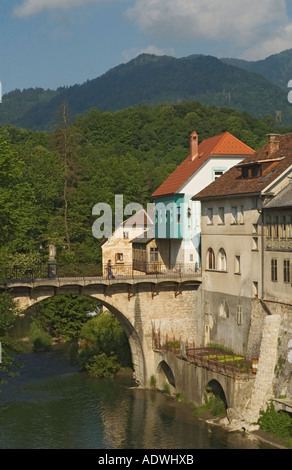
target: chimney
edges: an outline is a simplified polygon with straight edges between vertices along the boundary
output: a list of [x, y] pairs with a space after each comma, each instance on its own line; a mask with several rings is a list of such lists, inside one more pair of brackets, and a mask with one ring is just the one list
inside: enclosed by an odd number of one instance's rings
[[268, 141], [268, 154], [269, 156], [276, 151], [279, 150], [280, 142], [280, 134], [267, 134], [269, 140]]
[[192, 162], [198, 155], [198, 135], [195, 131], [190, 134], [190, 158]]

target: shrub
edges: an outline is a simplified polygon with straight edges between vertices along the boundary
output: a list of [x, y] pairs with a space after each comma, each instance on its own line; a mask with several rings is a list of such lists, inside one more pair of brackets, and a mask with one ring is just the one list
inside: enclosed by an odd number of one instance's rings
[[163, 385], [163, 390], [165, 394], [170, 395], [170, 388], [168, 383], [167, 385], [166, 381]]
[[153, 375], [151, 375], [150, 380], [150, 386], [151, 388], [155, 388], [156, 386], [156, 377]]
[[38, 323], [34, 322], [31, 325], [29, 335], [30, 342], [32, 343], [34, 351], [38, 351], [49, 350], [52, 348], [52, 341], [51, 337]]
[[91, 377], [97, 378], [106, 377], [113, 377], [120, 368], [121, 366], [117, 359], [117, 355], [108, 356], [103, 353], [92, 357], [91, 361], [85, 365], [85, 367]]
[[260, 417], [257, 423], [263, 431], [273, 434], [280, 437], [287, 438], [292, 438], [292, 419], [290, 415], [285, 411], [281, 411], [277, 412], [272, 401], [267, 407], [266, 411], [260, 410]]

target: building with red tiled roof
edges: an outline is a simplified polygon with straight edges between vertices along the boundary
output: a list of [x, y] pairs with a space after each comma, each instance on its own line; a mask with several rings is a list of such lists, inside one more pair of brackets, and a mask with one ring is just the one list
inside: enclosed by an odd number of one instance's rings
[[[218, 179], [193, 196], [193, 200], [200, 201], [202, 210], [201, 223], [202, 230], [201, 241], [202, 275], [204, 280], [204, 300], [212, 314], [212, 320], [206, 327], [206, 341], [221, 343], [240, 354], [258, 357], [263, 324], [266, 315], [276, 313], [282, 315], [292, 314], [292, 289], [291, 285], [292, 237], [292, 134], [282, 135], [270, 134], [266, 145], [249, 157], [230, 169]], [[252, 321], [253, 334], [249, 336]]]
[[191, 201], [191, 197], [222, 175], [229, 169], [254, 153], [254, 150], [228, 132], [205, 139], [199, 144], [198, 134], [194, 131], [190, 136], [190, 154], [161, 185], [152, 195], [155, 205], [156, 216], [155, 223], [155, 238], [159, 240], [160, 250], [166, 264], [181, 264], [195, 263], [200, 264], [199, 252], [200, 240], [200, 204]]

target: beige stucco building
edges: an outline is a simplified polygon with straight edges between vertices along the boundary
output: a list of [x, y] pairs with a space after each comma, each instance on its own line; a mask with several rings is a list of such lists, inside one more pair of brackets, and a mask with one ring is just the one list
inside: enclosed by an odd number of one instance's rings
[[132, 243], [133, 239], [144, 239], [146, 233], [154, 234], [153, 212], [150, 206], [147, 211], [143, 209], [127, 219], [114, 230], [111, 236], [103, 241], [100, 245], [102, 249], [103, 275], [106, 275], [106, 267], [108, 260], [111, 260], [114, 275], [131, 275], [133, 272], [133, 247]]
[[[291, 268], [291, 255], [292, 251], [291, 208], [285, 206], [280, 208], [283, 192], [286, 200], [291, 202], [292, 150], [292, 134], [282, 136], [270, 135], [267, 145], [228, 171], [217, 180], [199, 193], [193, 198], [200, 201], [202, 206], [202, 242], [201, 246], [203, 285], [203, 300], [205, 320], [205, 343], [212, 342], [220, 343], [240, 354], [246, 354], [249, 347], [252, 309], [255, 299], [259, 299], [264, 304], [268, 300], [286, 304], [287, 308], [292, 305]], [[276, 217], [277, 224], [271, 225], [271, 217]]]

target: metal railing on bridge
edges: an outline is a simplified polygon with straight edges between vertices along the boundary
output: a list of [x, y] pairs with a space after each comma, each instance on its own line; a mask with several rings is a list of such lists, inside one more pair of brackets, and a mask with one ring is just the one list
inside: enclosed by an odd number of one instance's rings
[[[107, 265], [93, 264], [56, 264], [56, 269], [53, 275], [47, 263], [29, 266], [24, 266], [0, 267], [0, 278], [2, 281], [7, 280], [33, 279], [60, 278], [96, 278], [107, 279], [108, 275], [107, 270]], [[121, 263], [112, 263], [112, 270], [114, 277], [118, 279], [127, 278], [137, 278], [143, 276], [175, 277], [190, 277], [192, 278], [201, 276], [201, 270], [194, 264], [171, 264], [167, 265], [160, 263], [143, 263], [143, 267], [131, 264]]]
[[197, 347], [194, 342], [188, 342], [188, 340], [177, 339], [174, 335], [162, 335], [159, 330], [157, 333], [153, 327], [152, 332], [152, 349], [155, 351], [165, 351], [198, 366], [206, 368], [215, 372], [222, 373], [234, 378], [254, 377], [257, 369], [255, 366], [254, 359], [250, 359], [246, 357], [238, 356], [230, 352], [227, 352], [217, 347], [210, 345]]

